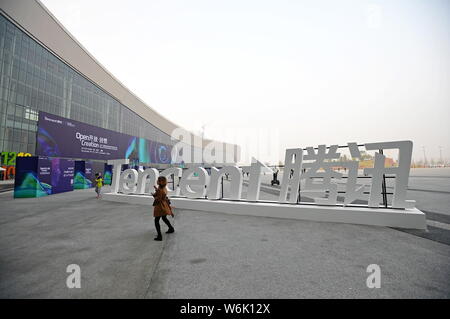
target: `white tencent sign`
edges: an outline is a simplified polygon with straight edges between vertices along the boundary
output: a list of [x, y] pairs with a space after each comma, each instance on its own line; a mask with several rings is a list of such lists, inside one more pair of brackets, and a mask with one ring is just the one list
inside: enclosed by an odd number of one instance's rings
[[[177, 208], [247, 215], [332, 222], [337, 222], [419, 229], [426, 229], [425, 215], [414, 207], [415, 202], [406, 198], [412, 151], [412, 141], [398, 141], [396, 142], [370, 143], [364, 145], [366, 151], [376, 151], [373, 162], [373, 167], [364, 168], [363, 172], [368, 182], [364, 184], [358, 184], [359, 161], [362, 157], [361, 147], [354, 143], [347, 143], [352, 160], [342, 161], [337, 145], [290, 149], [286, 150], [285, 165], [278, 201], [259, 201], [263, 166], [258, 162], [253, 162], [246, 170], [249, 174], [247, 197], [242, 199], [243, 177], [242, 169], [236, 166], [226, 166], [219, 169], [212, 167], [210, 175], [204, 168], [198, 166], [183, 170], [177, 167], [168, 168], [160, 173], [154, 167], [143, 170], [128, 169], [121, 172], [122, 164], [128, 164], [128, 159], [107, 161], [113, 165], [112, 193], [104, 194], [105, 200], [151, 205], [153, 201], [150, 193], [156, 183], [158, 176], [174, 176], [178, 181], [173, 189], [168, 189], [172, 204]], [[221, 177], [227, 174], [230, 180], [230, 197], [220, 199], [220, 190]], [[386, 158], [383, 154], [383, 150], [396, 150], [398, 154], [398, 164], [394, 167], [386, 167]], [[388, 205], [386, 192], [382, 191], [386, 175], [395, 179], [392, 189], [392, 199]], [[306, 193], [313, 203], [303, 203], [301, 199]], [[343, 169], [345, 173], [338, 172]]]

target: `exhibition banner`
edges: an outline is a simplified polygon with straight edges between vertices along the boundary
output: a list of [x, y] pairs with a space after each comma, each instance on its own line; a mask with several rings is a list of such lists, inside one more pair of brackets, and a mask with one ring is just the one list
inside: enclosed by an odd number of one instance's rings
[[[76, 189], [84, 189], [91, 188], [92, 186], [91, 176], [92, 174], [92, 170], [89, 163], [87, 163], [84, 161], [75, 161], [74, 181], [73, 188]], [[86, 167], [88, 168], [87, 171], [87, 175], [86, 172]]]
[[94, 175], [93, 171], [92, 162], [89, 161], [85, 161], [85, 178], [93, 183], [92, 182], [94, 179]]
[[107, 185], [111, 185], [112, 179], [112, 165], [108, 165], [106, 162], [104, 165], [104, 184]]
[[14, 198], [29, 198], [46, 196], [52, 194], [51, 177], [51, 161], [47, 158], [34, 156], [32, 157], [19, 157], [16, 161], [16, 170], [14, 190]]
[[[39, 157], [38, 160], [38, 178], [40, 182], [46, 185], [51, 185], [52, 180], [51, 172], [52, 164], [50, 159], [46, 157]], [[50, 190], [49, 194], [53, 193]], [[50, 187], [51, 190], [51, 186]]]
[[96, 179], [95, 178], [95, 174], [99, 173], [103, 175], [101, 176], [104, 176], [105, 163], [103, 162], [93, 161], [92, 163], [91, 161], [92, 171], [92, 180]]
[[51, 161], [52, 164], [51, 175], [52, 194], [54, 194], [71, 191], [73, 190], [74, 176], [74, 161], [65, 159], [57, 158], [52, 158]]
[[43, 156], [75, 158], [99, 160], [103, 160], [127, 158], [134, 162], [167, 164], [171, 164], [171, 156], [172, 146], [149, 140], [116, 132], [58, 116], [43, 112], [39, 112], [37, 142], [36, 153]]

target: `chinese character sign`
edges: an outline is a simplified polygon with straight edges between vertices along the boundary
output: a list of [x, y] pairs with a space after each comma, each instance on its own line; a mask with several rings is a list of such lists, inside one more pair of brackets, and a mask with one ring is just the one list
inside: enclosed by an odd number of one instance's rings
[[[290, 149], [286, 151], [285, 166], [285, 171], [280, 193], [280, 202], [300, 202], [306, 193], [314, 203], [320, 205], [337, 205], [339, 197], [345, 207], [359, 200], [367, 201], [368, 207], [377, 208], [383, 203], [387, 207], [386, 176], [394, 179], [391, 208], [401, 209], [414, 207], [415, 202], [406, 199], [407, 188], [411, 162], [412, 150], [412, 141], [398, 141], [395, 142], [371, 143], [359, 146], [355, 143], [348, 143], [347, 147], [350, 153], [351, 160], [341, 156], [338, 145], [320, 145], [316, 148], [308, 147], [304, 150], [300, 149]], [[376, 151], [373, 160], [373, 166], [361, 168], [360, 162], [364, 156], [360, 147], [364, 147], [366, 151]], [[387, 166], [383, 150], [393, 150], [398, 151], [398, 163], [394, 166]], [[365, 183], [358, 183], [359, 171], [364, 173]]]

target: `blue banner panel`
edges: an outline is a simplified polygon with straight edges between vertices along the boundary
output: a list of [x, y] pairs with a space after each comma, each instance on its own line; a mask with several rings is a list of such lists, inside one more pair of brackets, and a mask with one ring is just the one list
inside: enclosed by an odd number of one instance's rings
[[92, 179], [90, 180], [94, 181], [95, 179], [95, 174], [99, 173], [100, 174], [103, 176], [104, 176], [104, 172], [105, 164], [104, 162], [93, 161], [95, 162], [91, 162], [92, 168]]
[[104, 170], [104, 184], [107, 185], [111, 185], [112, 181], [112, 174], [113, 176], [112, 169], [112, 165], [109, 165], [105, 163]]
[[[75, 161], [74, 183], [73, 186], [74, 189], [86, 189], [92, 187], [92, 183], [90, 179], [86, 177], [86, 162], [84, 161]], [[88, 176], [92, 175], [91, 174], [92, 168], [91, 170], [88, 163]]]
[[29, 198], [46, 196], [52, 194], [51, 179], [51, 167], [49, 159], [34, 156], [32, 157], [19, 157], [16, 161], [16, 170], [14, 190], [14, 198]]
[[52, 168], [51, 172], [52, 180], [51, 184], [52, 186], [52, 194], [54, 194], [71, 191], [73, 190], [74, 174], [74, 161], [72, 160], [56, 158], [52, 158]]
[[163, 144], [153, 141], [112, 131], [43, 112], [39, 112], [36, 154], [44, 156], [57, 157], [77, 158], [98, 160], [119, 159], [128, 159], [132, 162], [167, 164], [171, 164], [171, 156], [172, 146]]
[[[85, 178], [91, 182], [94, 180], [94, 175], [92, 163], [93, 162], [87, 161], [85, 163]], [[94, 186], [92, 182], [90, 186]]]
[[[45, 157], [39, 157], [38, 162], [38, 177], [40, 182], [46, 184], [46, 185], [50, 185], [52, 180], [51, 171], [52, 166], [51, 161], [49, 158]], [[51, 188], [51, 186], [50, 186], [50, 190]], [[51, 193], [52, 192], [48, 193], [51, 194]]]

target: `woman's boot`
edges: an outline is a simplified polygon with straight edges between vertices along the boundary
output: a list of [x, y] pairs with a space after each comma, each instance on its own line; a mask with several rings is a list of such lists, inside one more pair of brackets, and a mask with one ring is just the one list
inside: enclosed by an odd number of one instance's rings
[[157, 231], [157, 237], [153, 239], [156, 241], [162, 241], [162, 236], [159, 222], [159, 218], [155, 218], [155, 227]]
[[165, 223], [169, 228], [169, 230], [165, 233], [174, 233], [174, 231], [175, 231], [173, 227], [170, 223], [166, 216], [163, 216], [162, 218]]

